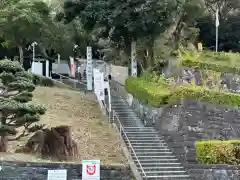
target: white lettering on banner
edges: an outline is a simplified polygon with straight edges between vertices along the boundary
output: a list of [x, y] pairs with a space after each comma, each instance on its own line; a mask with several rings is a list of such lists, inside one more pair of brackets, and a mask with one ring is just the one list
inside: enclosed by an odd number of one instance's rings
[[103, 100], [105, 99], [104, 86], [104, 74], [100, 72], [99, 71], [99, 70], [94, 69], [94, 92], [95, 92], [98, 99], [99, 100]]
[[100, 160], [83, 160], [82, 163], [82, 180], [100, 180]]
[[87, 47], [87, 67], [86, 71], [87, 75], [87, 90], [91, 90], [93, 89], [92, 84], [93, 72], [93, 68], [92, 53], [92, 49], [91, 47]]
[[132, 42], [131, 47], [131, 75], [133, 76], [137, 76], [137, 68], [136, 53], [136, 42]]
[[67, 170], [48, 170], [48, 175], [47, 180], [67, 180]]

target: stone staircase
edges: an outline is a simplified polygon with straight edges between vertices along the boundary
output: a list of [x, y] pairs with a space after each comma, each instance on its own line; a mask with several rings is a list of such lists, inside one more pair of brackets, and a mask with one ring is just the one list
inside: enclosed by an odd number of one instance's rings
[[[177, 158], [173, 154], [164, 140], [163, 137], [159, 136], [157, 132], [151, 127], [145, 127], [141, 121], [127, 104], [126, 101], [119, 96], [118, 93], [113, 91], [111, 94], [112, 102], [112, 110], [114, 110], [114, 114], [116, 115], [115, 120], [113, 119], [119, 128], [121, 122], [123, 129], [122, 136], [126, 145], [130, 152], [132, 158], [137, 168], [143, 179], [150, 180], [189, 180], [191, 179]], [[115, 121], [117, 117], [120, 123]]]

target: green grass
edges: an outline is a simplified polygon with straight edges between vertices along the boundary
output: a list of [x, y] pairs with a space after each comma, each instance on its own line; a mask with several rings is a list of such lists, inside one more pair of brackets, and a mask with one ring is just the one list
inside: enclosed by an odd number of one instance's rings
[[240, 53], [233, 53], [217, 52], [219, 53], [207, 51], [199, 53], [187, 51], [181, 51], [179, 58], [180, 60], [180, 66], [203, 69], [215, 71], [220, 72], [225, 72], [237, 74], [240, 74]]
[[182, 86], [174, 86], [166, 85], [166, 83], [162, 83], [162, 79], [160, 84], [150, 82], [145, 80], [146, 79], [140, 78], [131, 77], [126, 80], [125, 85], [127, 92], [133, 95], [137, 99], [141, 101], [142, 103], [149, 104], [154, 107], [160, 107], [166, 104], [176, 102], [182, 99], [189, 99], [202, 101], [232, 107], [240, 107], [240, 95], [223, 91], [216, 90], [214, 89], [210, 89], [206, 87], [202, 87], [190, 84]]

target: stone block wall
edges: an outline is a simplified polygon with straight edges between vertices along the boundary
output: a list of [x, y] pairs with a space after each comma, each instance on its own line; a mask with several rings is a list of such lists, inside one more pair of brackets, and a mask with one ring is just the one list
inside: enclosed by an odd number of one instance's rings
[[[82, 178], [82, 167], [80, 164], [76, 164], [54, 163], [32, 163], [26, 162], [28, 163], [20, 162], [0, 162], [0, 179], [3, 180], [46, 180], [47, 178], [47, 174], [48, 170], [61, 169], [67, 169], [67, 179], [70, 180], [81, 180]], [[131, 171], [129, 167], [119, 166], [101, 166], [101, 170], [100, 175], [101, 175], [101, 179], [106, 180], [134, 180], [134, 178]]]
[[162, 135], [164, 135], [166, 141], [173, 150], [178, 157], [184, 162], [192, 163], [196, 163], [195, 148], [195, 140], [205, 140], [220, 139], [224, 140], [235, 139], [240, 139], [240, 109], [232, 109], [220, 107], [206, 103], [197, 101], [188, 100], [184, 100], [180, 102], [160, 108], [154, 108], [148, 105], [141, 104], [139, 101], [133, 98], [129, 95], [128, 102], [141, 119], [143, 120], [146, 126], [154, 126], [158, 131]]
[[239, 180], [240, 178], [240, 167], [238, 166], [219, 165], [209, 165], [189, 164], [184, 166], [186, 167], [184, 168], [188, 169], [189, 176], [190, 175], [193, 179], [194, 180]]

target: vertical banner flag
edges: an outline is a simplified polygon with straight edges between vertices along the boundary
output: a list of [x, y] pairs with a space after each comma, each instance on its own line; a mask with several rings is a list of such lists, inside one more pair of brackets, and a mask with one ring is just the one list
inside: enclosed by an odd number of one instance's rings
[[74, 58], [70, 56], [69, 58], [70, 60], [70, 68], [71, 76], [74, 77], [75, 77], [75, 69]]
[[91, 47], [87, 47], [87, 66], [86, 70], [87, 76], [87, 90], [93, 90], [92, 84], [93, 82], [92, 83], [93, 75], [93, 69], [92, 54], [92, 49]]
[[104, 86], [104, 74], [98, 70], [99, 69], [94, 68], [94, 91], [99, 101], [103, 100], [105, 99]]
[[136, 53], [136, 42], [134, 41], [132, 41], [131, 46], [131, 75], [133, 76], [137, 76], [137, 68]]
[[82, 163], [82, 180], [100, 180], [100, 160], [83, 160]]

